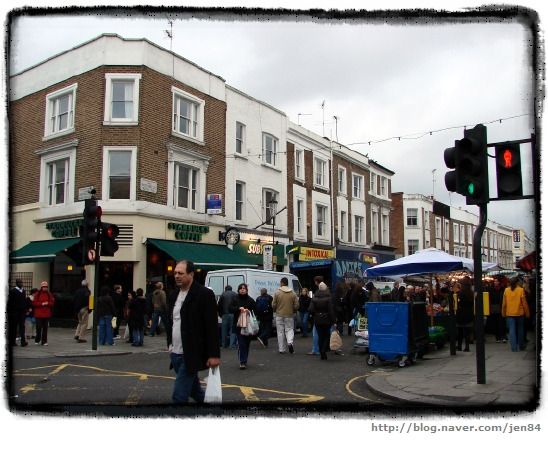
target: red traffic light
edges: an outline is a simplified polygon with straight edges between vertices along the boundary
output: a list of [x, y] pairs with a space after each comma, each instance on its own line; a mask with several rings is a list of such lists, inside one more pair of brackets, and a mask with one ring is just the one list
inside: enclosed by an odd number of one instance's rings
[[523, 195], [520, 145], [513, 143], [506, 143], [508, 144], [496, 145], [495, 151], [498, 198], [504, 198], [519, 197]]

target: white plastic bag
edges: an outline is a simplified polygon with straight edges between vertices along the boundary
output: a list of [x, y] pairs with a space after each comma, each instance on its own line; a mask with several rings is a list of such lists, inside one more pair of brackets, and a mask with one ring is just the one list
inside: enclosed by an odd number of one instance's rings
[[209, 369], [209, 374], [206, 380], [207, 382], [204, 401], [206, 403], [222, 403], [222, 392], [220, 370], [219, 366]]
[[253, 311], [249, 311], [248, 323], [248, 327], [251, 331], [251, 335], [257, 335], [259, 330], [259, 324], [257, 319]]

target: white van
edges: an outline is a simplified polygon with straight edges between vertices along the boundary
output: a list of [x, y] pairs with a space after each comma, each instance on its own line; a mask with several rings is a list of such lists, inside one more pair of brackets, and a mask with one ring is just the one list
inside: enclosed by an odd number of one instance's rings
[[297, 277], [293, 274], [273, 271], [269, 271], [254, 269], [224, 269], [220, 270], [211, 271], [206, 275], [205, 286], [211, 288], [215, 293], [217, 301], [227, 285], [231, 285], [233, 290], [237, 293], [237, 288], [239, 284], [244, 283], [248, 285], [248, 294], [255, 300], [261, 295], [260, 290], [265, 287], [269, 295], [273, 296], [275, 291], [280, 287], [280, 280], [285, 276], [288, 280], [288, 286], [293, 289], [299, 297], [301, 290], [301, 285]]

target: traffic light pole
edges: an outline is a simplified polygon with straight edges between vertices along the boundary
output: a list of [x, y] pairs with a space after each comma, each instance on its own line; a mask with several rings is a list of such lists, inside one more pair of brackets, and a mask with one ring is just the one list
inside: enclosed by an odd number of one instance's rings
[[97, 350], [97, 337], [98, 325], [97, 306], [97, 302], [99, 295], [99, 278], [100, 260], [101, 228], [101, 221], [98, 219], [97, 232], [96, 253], [96, 257], [94, 263], [95, 268], [94, 287], [94, 300], [93, 309], [92, 332], [92, 350]]
[[481, 243], [483, 233], [487, 223], [487, 203], [478, 204], [480, 215], [478, 226], [474, 234], [473, 243], [474, 276], [475, 306], [474, 335], [476, 350], [477, 384], [486, 384], [485, 353], [484, 320], [483, 293]]

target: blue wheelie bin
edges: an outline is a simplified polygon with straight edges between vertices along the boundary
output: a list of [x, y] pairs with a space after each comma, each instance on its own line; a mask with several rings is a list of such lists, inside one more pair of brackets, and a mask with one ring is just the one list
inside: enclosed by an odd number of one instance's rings
[[380, 361], [391, 360], [398, 360], [398, 367], [405, 367], [409, 362], [414, 363], [417, 357], [422, 351], [422, 342], [427, 336], [427, 329], [422, 330], [422, 324], [417, 327], [415, 321], [422, 322], [414, 318], [413, 313], [414, 303], [404, 302], [370, 302], [365, 305], [367, 313], [369, 338], [369, 354], [366, 361], [368, 365], [373, 365], [377, 357]]

